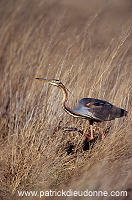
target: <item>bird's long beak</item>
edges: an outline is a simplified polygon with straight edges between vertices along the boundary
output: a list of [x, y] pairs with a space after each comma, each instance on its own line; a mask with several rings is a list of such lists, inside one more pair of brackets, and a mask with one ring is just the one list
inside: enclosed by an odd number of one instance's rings
[[38, 78], [34, 78], [36, 79], [40, 81], [41, 81], [45, 82], [50, 83], [51, 80], [49, 79]]

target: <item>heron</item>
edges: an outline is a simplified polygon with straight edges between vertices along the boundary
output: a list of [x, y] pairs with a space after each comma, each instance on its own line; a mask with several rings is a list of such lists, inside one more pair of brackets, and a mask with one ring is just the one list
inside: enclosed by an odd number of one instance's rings
[[[90, 137], [85, 134], [84, 134], [88, 139], [89, 141], [94, 139], [93, 128], [93, 126], [94, 122], [98, 122], [109, 121], [116, 119], [114, 118], [119, 118], [125, 116], [127, 116], [127, 111], [121, 108], [117, 107], [106, 101], [98, 99], [92, 98], [83, 98], [78, 102], [78, 106], [75, 108], [71, 108], [67, 105], [68, 97], [67, 89], [61, 81], [59, 80], [52, 79], [36, 78], [37, 80], [45, 82], [58, 87], [62, 90], [63, 94], [62, 105], [63, 108], [66, 112], [74, 117], [76, 117], [86, 119], [89, 121], [90, 129]], [[104, 134], [103, 130], [101, 130], [102, 138], [104, 138]]]

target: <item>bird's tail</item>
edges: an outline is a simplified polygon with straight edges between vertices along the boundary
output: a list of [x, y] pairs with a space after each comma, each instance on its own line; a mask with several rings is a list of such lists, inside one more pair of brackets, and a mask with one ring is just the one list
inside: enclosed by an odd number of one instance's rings
[[126, 110], [122, 109], [121, 110], [120, 116], [122, 117], [123, 116], [127, 116], [128, 112]]

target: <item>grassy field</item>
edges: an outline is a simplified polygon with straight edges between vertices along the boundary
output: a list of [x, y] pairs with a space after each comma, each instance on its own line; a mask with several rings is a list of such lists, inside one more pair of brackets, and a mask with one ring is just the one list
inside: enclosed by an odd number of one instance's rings
[[[23, 190], [30, 191], [71, 189], [76, 190], [99, 190], [111, 192], [112, 191], [128, 191], [128, 197], [118, 197], [117, 199], [124, 200], [131, 199], [132, 189], [131, 157], [132, 153], [131, 149], [132, 115], [132, 42], [131, 26], [132, 18], [131, 12], [132, 4], [131, 0], [119, 0], [115, 1], [95, 0], [91, 1], [71, 0], [27, 0], [0, 0], [0, 37], [1, 41], [0, 56], [0, 74], [1, 78], [0, 93], [0, 199], [5, 200], [20, 199], [24, 200], [29, 199], [41, 199], [38, 197], [18, 197], [18, 191]], [[80, 132], [67, 130], [70, 128], [82, 130], [88, 134], [90, 129], [86, 120], [74, 118], [63, 111], [61, 104], [62, 95], [60, 89], [56, 87], [35, 80], [35, 77], [59, 79], [68, 89], [69, 99], [68, 106], [75, 107], [80, 99], [84, 97], [91, 97], [105, 100], [128, 111], [128, 116], [108, 122], [102, 123], [106, 136], [104, 141], [98, 139], [94, 145], [89, 147], [89, 143], [85, 139]], [[96, 199], [95, 197], [64, 197], [64, 199], [89, 200]], [[95, 123], [94, 128], [95, 135], [99, 135], [98, 125]], [[113, 197], [98, 197], [99, 200], [113, 200]], [[59, 198], [50, 197], [49, 199], [59, 200]], [[48, 199], [47, 197], [42, 197], [43, 200]]]

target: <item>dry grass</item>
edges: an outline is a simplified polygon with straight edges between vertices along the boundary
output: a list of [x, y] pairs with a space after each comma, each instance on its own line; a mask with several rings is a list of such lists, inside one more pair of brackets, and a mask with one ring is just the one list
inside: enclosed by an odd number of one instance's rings
[[[0, 139], [0, 158], [1, 200], [18, 199], [17, 190], [27, 190], [66, 189], [71, 188], [75, 190], [131, 190], [131, 173], [130, 169], [131, 153], [130, 143], [132, 126], [132, 74], [131, 55], [132, 51], [131, 46], [132, 37], [131, 32], [131, 22], [132, 18], [130, 14], [131, 1], [125, 1], [121, 0], [108, 2], [104, 1], [93, 1], [88, 3], [84, 0], [83, 4], [79, 1], [65, 1], [27, 0], [10, 1], [2, 0], [0, 3], [0, 16], [1, 40], [0, 59], [1, 63], [0, 72], [1, 77], [0, 96], [1, 96], [0, 103], [1, 107], [0, 114], [1, 121], [0, 128], [1, 132]], [[127, 118], [116, 119], [115, 121], [103, 123], [103, 126], [107, 133], [107, 138], [102, 142], [98, 140], [91, 150], [84, 151], [84, 139], [81, 134], [74, 131], [64, 131], [64, 127], [72, 127], [87, 131], [87, 124], [85, 120], [79, 119], [75, 119], [65, 113], [61, 107], [61, 92], [58, 88], [48, 85], [44, 85], [36, 80], [35, 77], [53, 78], [60, 79], [73, 94], [69, 94], [69, 106], [74, 107], [79, 99], [86, 97], [90, 97], [103, 99], [129, 111]], [[98, 133], [98, 128], [95, 124], [95, 132]], [[71, 149], [71, 154], [68, 154], [68, 148]], [[23, 197], [19, 199], [28, 199]]]

